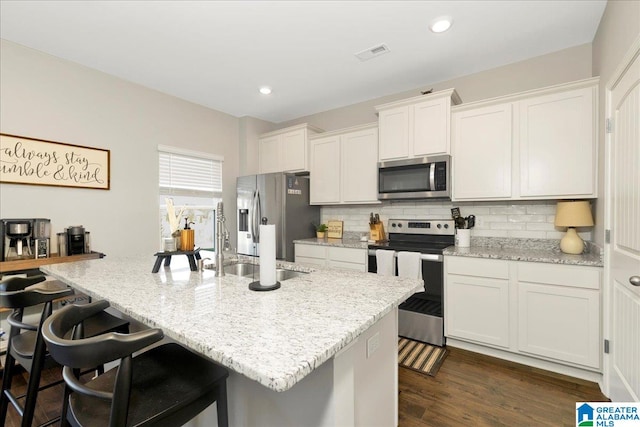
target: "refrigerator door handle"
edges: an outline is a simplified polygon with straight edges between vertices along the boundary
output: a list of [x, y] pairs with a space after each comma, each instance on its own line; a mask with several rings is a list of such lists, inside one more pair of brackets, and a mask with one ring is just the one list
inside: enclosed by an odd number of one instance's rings
[[256, 190], [256, 208], [254, 211], [256, 214], [254, 220], [254, 226], [256, 230], [255, 234], [253, 235], [255, 236], [254, 240], [255, 244], [260, 242], [260, 228], [259, 226], [261, 223], [262, 214], [261, 209], [261, 203], [259, 190]]
[[250, 213], [250, 217], [249, 219], [252, 242], [256, 242], [255, 218], [257, 216], [255, 215], [256, 209], [256, 191], [254, 191], [253, 194], [251, 204]]

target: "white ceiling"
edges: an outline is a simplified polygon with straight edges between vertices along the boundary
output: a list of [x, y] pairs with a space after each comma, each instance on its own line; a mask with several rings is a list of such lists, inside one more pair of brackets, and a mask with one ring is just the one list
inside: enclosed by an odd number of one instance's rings
[[[278, 123], [287, 120], [443, 81], [592, 41], [606, 5], [606, 0], [527, 1], [144, 1], [1, 1], [0, 6], [0, 37], [238, 117], [251, 116]], [[447, 33], [434, 34], [427, 28], [431, 20], [442, 15], [451, 15], [455, 21]], [[358, 61], [354, 53], [385, 43], [391, 51], [366, 62]], [[263, 85], [272, 86], [271, 96], [260, 95], [258, 88]]]

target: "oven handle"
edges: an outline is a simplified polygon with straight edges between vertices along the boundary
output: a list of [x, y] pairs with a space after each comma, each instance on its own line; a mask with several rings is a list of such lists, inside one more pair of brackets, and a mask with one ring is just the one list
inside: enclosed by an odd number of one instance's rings
[[[443, 262], [443, 255], [437, 254], [421, 254], [420, 258], [422, 261]], [[368, 255], [371, 256], [375, 256], [376, 254], [376, 250], [374, 249], [369, 249], [368, 251]], [[394, 257], [397, 257], [397, 252], [394, 252]]]

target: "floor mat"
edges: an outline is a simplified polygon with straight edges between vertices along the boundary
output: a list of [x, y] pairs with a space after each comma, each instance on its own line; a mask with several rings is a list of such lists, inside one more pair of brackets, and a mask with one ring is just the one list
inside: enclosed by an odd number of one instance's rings
[[398, 361], [399, 365], [431, 376], [435, 376], [449, 351], [444, 347], [439, 347], [401, 337], [398, 342]]

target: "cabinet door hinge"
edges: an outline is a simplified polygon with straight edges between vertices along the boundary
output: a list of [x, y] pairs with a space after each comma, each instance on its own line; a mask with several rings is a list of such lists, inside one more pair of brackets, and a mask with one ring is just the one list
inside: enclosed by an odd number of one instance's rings
[[613, 124], [613, 119], [607, 117], [605, 126], [606, 128], [606, 133], [611, 133], [613, 132], [614, 122]]
[[609, 354], [610, 350], [610, 344], [609, 340], [605, 339], [604, 342], [604, 352], [605, 354]]
[[610, 242], [611, 244], [611, 231], [610, 229], [606, 229], [605, 232], [605, 243], [609, 244]]

